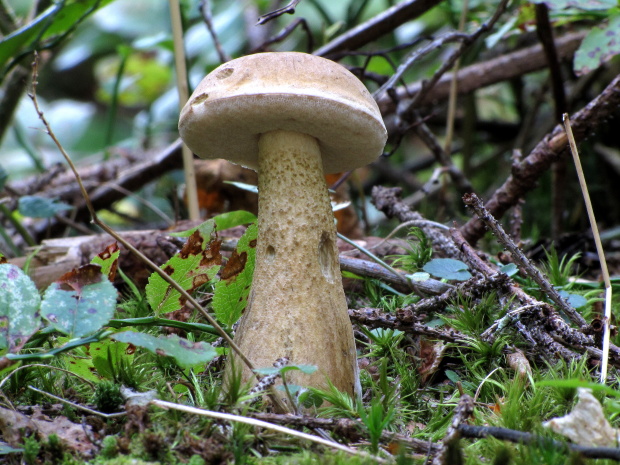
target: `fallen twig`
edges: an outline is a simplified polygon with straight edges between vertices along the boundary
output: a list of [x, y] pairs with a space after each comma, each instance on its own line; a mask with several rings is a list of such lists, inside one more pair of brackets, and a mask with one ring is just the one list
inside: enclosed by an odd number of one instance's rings
[[277, 9], [261, 16], [259, 18], [256, 24], [261, 25], [278, 17], [284, 14], [294, 14], [296, 6], [300, 3], [301, 0], [292, 0], [285, 6]]
[[402, 189], [398, 188], [388, 188], [381, 186], [374, 186], [372, 190], [372, 200], [377, 209], [381, 211], [389, 218], [395, 217], [402, 222], [417, 221], [421, 222], [419, 227], [431, 241], [435, 250], [440, 256], [452, 258], [459, 258], [460, 254], [459, 250], [449, 238], [441, 231], [436, 228], [423, 224], [424, 219], [421, 214], [413, 210], [401, 199]]
[[[533, 46], [514, 51], [489, 60], [473, 64], [463, 68], [457, 73], [458, 85], [458, 95], [468, 94], [478, 89], [542, 69], [547, 65], [542, 45], [538, 44]], [[433, 88], [426, 91], [421, 97], [419, 104], [428, 104], [432, 102], [446, 100], [449, 96], [452, 73], [446, 73], [439, 80]], [[555, 44], [558, 55], [562, 60], [572, 56], [585, 36], [587, 31], [582, 31], [565, 35], [556, 39]], [[395, 88], [395, 97], [398, 103], [410, 95], [419, 95], [423, 85], [422, 80], [406, 86]], [[392, 114], [395, 110], [396, 104], [390, 96], [384, 95], [377, 100], [383, 115]]]
[[[568, 147], [567, 137], [562, 126], [558, 124], [552, 132], [543, 138], [527, 157], [520, 162], [513, 165], [511, 174], [501, 187], [497, 189], [489, 200], [485, 203], [485, 207], [491, 215], [497, 219], [501, 218], [508, 209], [516, 204], [524, 195], [535, 187], [539, 179], [552, 163], [564, 155]], [[620, 75], [617, 75], [611, 82], [600, 94], [585, 107], [571, 117], [572, 130], [578, 143], [597, 130], [597, 127], [609, 120], [620, 105]], [[463, 235], [472, 245], [485, 234], [485, 225], [479, 218], [473, 218], [460, 228]]]
[[442, 441], [441, 451], [436, 455], [433, 461], [433, 465], [452, 465], [453, 461], [450, 461], [449, 449], [452, 444], [458, 441], [461, 435], [459, 427], [472, 416], [474, 409], [474, 401], [468, 394], [462, 395], [456, 408], [451, 422]]
[[442, 0], [406, 0], [393, 6], [367, 21], [349, 30], [314, 52], [315, 55], [331, 57], [339, 52], [345, 52], [351, 50], [355, 50], [385, 34], [390, 33], [397, 27], [413, 19], [418, 17], [440, 3]]
[[[359, 421], [346, 418], [322, 418], [306, 416], [297, 416], [286, 414], [264, 413], [250, 413], [251, 417], [274, 423], [299, 427], [305, 427], [314, 429], [318, 428], [333, 431], [337, 434], [351, 440], [357, 440], [361, 437], [364, 427]], [[391, 432], [383, 432], [380, 439], [384, 442], [395, 442], [409, 448], [415, 452], [424, 454], [436, 452], [439, 446], [434, 443]]]
[[371, 308], [363, 308], [361, 309], [349, 309], [349, 315], [352, 321], [363, 325], [371, 329], [375, 328], [396, 329], [409, 334], [422, 335], [434, 339], [450, 342], [458, 342], [467, 343], [468, 337], [452, 329], [440, 330], [429, 327], [416, 321], [416, 316], [411, 309], [400, 309], [393, 313], [386, 313], [379, 309]]
[[338, 450], [354, 455], [371, 458], [378, 463], [388, 463], [388, 461], [379, 457], [370, 455], [365, 452], [348, 447], [333, 441], [324, 439], [320, 437], [308, 434], [261, 420], [237, 415], [206, 410], [184, 405], [177, 404], [156, 399], [150, 401], [150, 404], [165, 409], [171, 409], [188, 413], [229, 421], [246, 424], [253, 426], [271, 430], [317, 443]]
[[480, 220], [490, 229], [497, 239], [499, 243], [507, 249], [511, 254], [512, 258], [519, 267], [539, 285], [541, 289], [574, 323], [580, 327], [587, 325], [585, 319], [562, 298], [543, 273], [531, 263], [521, 250], [506, 233], [501, 225], [484, 207], [481, 201], [476, 194], [472, 193], [464, 195], [463, 200], [466, 205], [472, 208]]
[[558, 441], [530, 433], [498, 427], [482, 426], [478, 426], [463, 424], [459, 424], [458, 429], [463, 437], [474, 438], [485, 438], [489, 436], [516, 443], [531, 444], [540, 443], [549, 444], [558, 450], [567, 449], [578, 453], [585, 457], [591, 458], [610, 459], [620, 461], [620, 448], [594, 447], [587, 447]]

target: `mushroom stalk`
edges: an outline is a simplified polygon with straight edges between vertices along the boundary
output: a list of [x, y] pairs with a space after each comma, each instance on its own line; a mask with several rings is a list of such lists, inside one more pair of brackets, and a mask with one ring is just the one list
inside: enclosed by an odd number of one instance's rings
[[[327, 388], [327, 378], [339, 389], [351, 395], [360, 393], [355, 345], [340, 273], [334, 218], [322, 168], [322, 158], [317, 138], [294, 131], [275, 130], [259, 136], [258, 151], [259, 215], [255, 270], [249, 303], [236, 334], [235, 342], [257, 367], [269, 367], [279, 357], [288, 357], [291, 364], [310, 364], [319, 367], [314, 374], [308, 375], [293, 371], [287, 374], [287, 383]], [[250, 379], [249, 369], [244, 368], [243, 379]]]

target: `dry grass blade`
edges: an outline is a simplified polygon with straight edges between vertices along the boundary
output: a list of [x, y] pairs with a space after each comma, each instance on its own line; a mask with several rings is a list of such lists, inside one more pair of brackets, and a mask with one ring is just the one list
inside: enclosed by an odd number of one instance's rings
[[603, 341], [600, 376], [601, 383], [606, 382], [610, 343], [610, 330], [611, 306], [612, 290], [610, 278], [604, 253], [596, 221], [579, 156], [575, 140], [570, 123], [569, 115], [566, 112], [563, 116], [563, 120], [567, 137], [577, 172], [579, 181], [590, 223], [601, 267], [605, 288], [605, 311]]
[[149, 403], [164, 409], [172, 409], [188, 413], [229, 421], [246, 424], [271, 430], [303, 439], [351, 454], [373, 459], [378, 463], [390, 463], [386, 460], [343, 445], [336, 442], [271, 423], [256, 419], [242, 416], [218, 412], [200, 409], [192, 407], [159, 400], [153, 400]]

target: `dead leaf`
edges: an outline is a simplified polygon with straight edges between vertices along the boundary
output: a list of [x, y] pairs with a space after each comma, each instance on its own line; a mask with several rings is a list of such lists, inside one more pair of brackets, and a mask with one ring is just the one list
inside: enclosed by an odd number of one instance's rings
[[507, 364], [517, 373], [518, 377], [524, 379], [532, 376], [532, 370], [530, 364], [524, 353], [520, 349], [515, 349], [513, 353], [506, 354]]
[[420, 355], [421, 363], [418, 367], [418, 371], [421, 377], [422, 383], [426, 383], [430, 378], [438, 369], [440, 364], [443, 359], [443, 355], [445, 351], [445, 345], [442, 341], [430, 342], [424, 339], [420, 339]]
[[577, 445], [588, 447], [617, 447], [620, 438], [618, 430], [613, 428], [605, 417], [601, 404], [593, 395], [590, 389], [582, 388], [578, 388], [577, 392], [578, 396], [578, 402], [570, 413], [564, 417], [556, 418], [544, 423], [543, 426], [550, 428], [555, 432], [568, 438]]
[[79, 453], [84, 457], [93, 457], [95, 452], [95, 447], [90, 441], [85, 429], [92, 435], [90, 426], [86, 425], [81, 425], [73, 423], [63, 416], [60, 416], [52, 420], [40, 413], [36, 413], [29, 417], [16, 411], [0, 407], [0, 432], [3, 440], [13, 447], [20, 447], [23, 443], [23, 439], [27, 432], [34, 432], [46, 439], [52, 434], [56, 435], [66, 447]]
[[64, 274], [56, 282], [61, 285], [61, 289], [68, 290], [74, 290], [78, 293], [81, 293], [82, 288], [87, 285], [101, 282], [103, 276], [101, 273], [101, 268], [99, 265], [91, 264], [87, 264]]
[[244, 270], [247, 260], [247, 254], [245, 251], [240, 254], [235, 249], [231, 256], [222, 270], [220, 275], [222, 280], [228, 280], [236, 276]]

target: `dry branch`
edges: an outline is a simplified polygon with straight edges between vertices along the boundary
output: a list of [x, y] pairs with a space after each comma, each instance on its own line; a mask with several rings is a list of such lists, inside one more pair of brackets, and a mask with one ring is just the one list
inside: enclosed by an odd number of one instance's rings
[[[547, 66], [545, 55], [541, 45], [535, 45], [482, 62], [462, 68], [457, 74], [459, 95], [467, 94], [477, 89], [501, 82], [542, 69]], [[446, 100], [449, 96], [452, 73], [447, 73], [439, 79], [434, 87], [424, 94], [418, 104], [423, 105], [438, 101]], [[557, 38], [555, 42], [556, 50], [559, 58], [564, 59], [571, 57], [585, 36], [587, 32], [576, 32]], [[417, 82], [405, 87], [396, 88], [396, 100], [399, 101], [409, 96], [418, 94], [422, 88], [423, 82]], [[383, 114], [387, 115], [395, 112], [395, 103], [388, 95], [379, 98], [378, 103]]]
[[392, 31], [406, 22], [418, 17], [435, 6], [442, 2], [440, 0], [406, 0], [395, 5], [367, 21], [348, 31], [314, 52], [315, 55], [331, 57], [339, 53], [357, 49]]
[[[552, 132], [543, 138], [527, 157], [512, 166], [511, 174], [501, 187], [497, 189], [490, 199], [486, 202], [485, 207], [491, 215], [497, 219], [501, 218], [508, 209], [517, 204], [524, 195], [536, 187], [538, 180], [546, 172], [553, 162], [559, 160], [566, 152], [568, 148], [568, 141], [562, 125], [557, 125]], [[600, 126], [616, 113], [620, 103], [620, 75], [618, 75], [601, 93], [584, 108], [571, 116], [572, 129], [577, 142], [582, 142]], [[479, 218], [473, 218], [461, 227], [461, 231], [466, 240], [473, 244], [485, 234], [485, 225]]]

